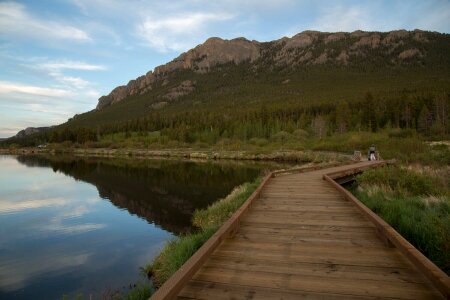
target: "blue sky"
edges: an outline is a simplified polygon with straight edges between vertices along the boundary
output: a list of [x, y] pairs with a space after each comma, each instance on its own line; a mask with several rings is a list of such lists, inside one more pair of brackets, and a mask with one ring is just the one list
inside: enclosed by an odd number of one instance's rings
[[208, 37], [217, 36], [228, 39], [241, 36], [261, 41], [269, 41], [310, 29], [324, 31], [353, 31], [358, 29], [376, 31], [386, 31], [398, 29], [419, 29], [450, 33], [450, 0], [404, 1], [311, 1], [279, 0], [175, 1], [114, 0], [0, 1], [0, 137], [9, 137], [24, 128], [60, 124], [75, 114], [95, 109], [98, 98], [117, 86], [123, 84], [176, 57], [181, 53], [205, 41]]

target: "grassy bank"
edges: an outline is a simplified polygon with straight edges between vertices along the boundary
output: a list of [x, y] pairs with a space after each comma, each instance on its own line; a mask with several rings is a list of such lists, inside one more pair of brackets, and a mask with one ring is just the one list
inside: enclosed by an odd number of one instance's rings
[[181, 148], [154, 150], [133, 148], [121, 149], [93, 148], [84, 148], [80, 147], [74, 148], [61, 148], [57, 146], [44, 149], [28, 148], [4, 149], [0, 154], [14, 154], [18, 155], [25, 154], [37, 154], [70, 155], [92, 157], [127, 158], [131, 157], [140, 158], [166, 158], [181, 159], [210, 160], [228, 160], [251, 161], [266, 161], [289, 162], [305, 163], [310, 162], [334, 162], [348, 160], [350, 155], [329, 152], [317, 151], [300, 151], [285, 149], [287, 150], [260, 151], [248, 150], [235, 151], [231, 150], [198, 149], [190, 148]]
[[253, 183], [246, 183], [236, 188], [225, 198], [214, 203], [205, 209], [196, 211], [193, 217], [193, 225], [199, 229], [196, 232], [186, 235], [178, 237], [168, 242], [152, 263], [146, 266], [145, 270], [151, 277], [155, 286], [159, 287], [168, 279], [206, 242], [227, 219], [239, 208], [260, 184], [262, 178], [258, 178]]
[[[295, 161], [300, 162], [323, 161], [333, 161], [346, 159], [356, 150], [361, 151], [364, 157], [369, 146], [374, 143], [383, 159], [396, 159], [404, 163], [419, 163], [427, 165], [435, 165], [450, 164], [450, 141], [433, 142], [426, 139], [414, 130], [384, 129], [377, 132], [357, 131], [329, 134], [319, 138], [312, 133], [304, 130], [295, 130], [291, 132], [281, 131], [268, 138], [254, 138], [246, 140], [235, 138], [220, 139], [215, 143], [195, 142], [189, 143], [159, 138], [153, 138], [153, 134], [145, 135], [138, 133], [120, 133], [107, 135], [97, 142], [88, 142], [83, 144], [67, 142], [56, 144], [50, 144], [45, 148], [38, 151], [54, 153], [72, 153], [78, 155], [119, 157], [124, 156], [149, 157], [162, 157], [208, 159], [261, 160]], [[22, 148], [12, 145], [7, 149], [2, 150], [8, 152], [22, 152]]]
[[449, 185], [450, 171], [448, 167], [443, 168], [391, 166], [378, 169], [370, 170], [357, 177], [358, 187], [353, 190], [357, 198], [386, 221], [411, 243], [438, 266], [448, 274], [450, 273], [450, 189]]

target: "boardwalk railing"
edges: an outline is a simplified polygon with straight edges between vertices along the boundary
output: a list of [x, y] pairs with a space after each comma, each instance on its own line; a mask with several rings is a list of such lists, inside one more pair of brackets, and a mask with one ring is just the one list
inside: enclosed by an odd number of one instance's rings
[[[381, 239], [388, 245], [395, 247], [407, 257], [431, 282], [447, 299], [450, 299], [450, 281], [449, 276], [439, 268], [419, 251], [386, 222], [361, 202], [351, 193], [336, 182], [335, 179], [342, 177], [347, 176], [352, 172], [360, 172], [364, 168], [355, 168], [355, 169], [332, 173], [323, 175], [324, 180], [330, 182], [347, 200], [351, 202], [374, 224]], [[376, 166], [380, 166], [387, 163], [385, 162], [381, 162]]]

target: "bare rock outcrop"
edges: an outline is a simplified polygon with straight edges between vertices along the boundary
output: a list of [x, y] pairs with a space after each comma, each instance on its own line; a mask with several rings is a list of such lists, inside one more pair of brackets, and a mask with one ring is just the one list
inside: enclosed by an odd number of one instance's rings
[[294, 48], [302, 48], [306, 47], [310, 45], [314, 42], [314, 37], [308, 34], [308, 33], [303, 32], [294, 36], [286, 42], [285, 46], [283, 48], [284, 50], [288, 50]]
[[168, 105], [169, 103], [165, 101], [160, 101], [162, 102], [157, 102], [152, 104], [151, 106], [150, 104], [150, 108], [154, 109], [155, 110], [161, 109]]
[[100, 110], [115, 103], [119, 102], [129, 96], [136, 95], [140, 95], [144, 94], [152, 89], [152, 85], [156, 80], [154, 74], [150, 71], [145, 75], [141, 76], [134, 80], [130, 80], [126, 86], [120, 86], [113, 89], [109, 95], [100, 97], [98, 103], [96, 110]]
[[195, 90], [195, 82], [194, 82], [190, 80], [185, 80], [187, 81], [184, 81], [178, 86], [171, 89], [165, 94], [160, 98], [162, 98], [166, 99], [169, 101], [173, 101], [181, 97], [189, 94]]
[[20, 138], [26, 137], [33, 134], [38, 133], [44, 132], [52, 128], [54, 126], [49, 126], [51, 127], [27, 127], [27, 128], [20, 131], [15, 135], [15, 137]]
[[414, 31], [413, 39], [419, 42], [420, 42], [424, 43], [429, 42], [424, 31], [417, 29]]
[[354, 49], [358, 48], [367, 46], [365, 47], [377, 48], [379, 45], [381, 40], [381, 36], [378, 34], [373, 34], [369, 36], [365, 36], [361, 37], [359, 41], [355, 42], [352, 46], [353, 50]]
[[340, 63], [344, 65], [347, 65], [348, 64], [349, 56], [345, 50], [342, 50], [340, 54], [338, 55], [336, 59], [338, 63]]
[[252, 62], [259, 58], [260, 54], [259, 42], [254, 41], [250, 41], [244, 38], [238, 38], [231, 40], [224, 40], [220, 38], [214, 37], [208, 39], [206, 42], [182, 54], [171, 62], [162, 66], [156, 67], [154, 73], [158, 76], [167, 74], [179, 69], [191, 69], [195, 71], [203, 73], [209, 71], [210, 68], [220, 64], [232, 62], [238, 64], [248, 60], [248, 61]]
[[327, 44], [331, 42], [335, 42], [346, 38], [346, 34], [342, 32], [338, 32], [338, 33], [331, 34], [325, 38], [324, 42]]
[[363, 37], [369, 35], [369, 33], [364, 31], [358, 30], [351, 32], [350, 35], [351, 37], [355, 37], [358, 38]]
[[299, 62], [306, 62], [312, 59], [313, 55], [311, 51], [309, 51], [307, 52], [299, 58]]
[[323, 64], [327, 62], [328, 58], [328, 56], [326, 52], [323, 53], [318, 57], [314, 60], [314, 64]]
[[422, 56], [421, 52], [417, 49], [413, 48], [415, 49], [409, 49], [402, 52], [398, 55], [398, 59], [399, 58], [403, 60], [411, 58], [417, 56]]
[[403, 39], [409, 37], [410, 33], [408, 31], [404, 30], [396, 30], [398, 31], [393, 31], [388, 34], [382, 41], [382, 44], [387, 45], [393, 44], [394, 43], [401, 39]]

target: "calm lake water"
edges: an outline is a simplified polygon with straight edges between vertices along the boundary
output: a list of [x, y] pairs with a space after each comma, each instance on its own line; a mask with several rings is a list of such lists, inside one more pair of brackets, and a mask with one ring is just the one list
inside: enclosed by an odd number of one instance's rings
[[0, 156], [0, 299], [61, 299], [66, 294], [71, 300], [81, 293], [86, 300], [91, 294], [95, 300], [113, 291], [122, 290], [144, 279], [138, 269], [151, 261], [168, 239], [192, 229], [190, 220], [194, 209], [202, 208], [226, 195], [237, 185], [254, 179], [265, 169], [280, 167], [266, 164], [198, 162], [157, 160], [98, 159], [57, 156]]

